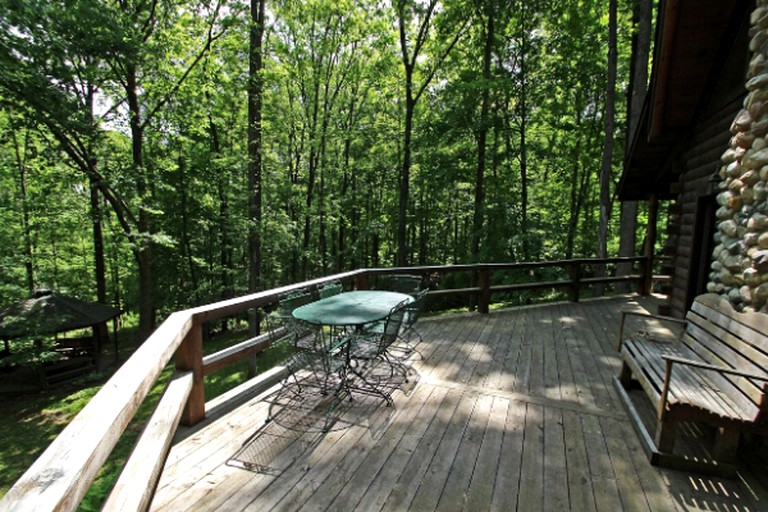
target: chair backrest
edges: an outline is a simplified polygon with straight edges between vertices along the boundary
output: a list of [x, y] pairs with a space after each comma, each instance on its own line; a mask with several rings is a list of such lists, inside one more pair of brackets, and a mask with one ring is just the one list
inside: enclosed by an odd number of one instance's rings
[[313, 301], [311, 293], [305, 290], [299, 290], [288, 294], [280, 299], [278, 303], [277, 313], [278, 317], [287, 330], [297, 348], [310, 349], [317, 343], [316, 336], [318, 330], [315, 326], [297, 319], [292, 316], [293, 310], [297, 308]]
[[388, 276], [385, 284], [385, 288], [390, 291], [400, 292], [401, 293], [414, 294], [420, 290], [422, 280], [421, 276], [415, 275], [402, 275], [397, 274]]
[[392, 308], [388, 316], [385, 321], [384, 328], [379, 343], [378, 349], [379, 353], [386, 351], [388, 347], [397, 340], [401, 329], [406, 312], [406, 308], [410, 302], [409, 300], [404, 300]]
[[288, 294], [279, 299], [277, 312], [278, 311], [279, 316], [286, 318], [291, 318], [293, 310], [301, 306], [312, 302], [312, 296], [307, 290], [299, 290]]
[[426, 301], [426, 297], [429, 290], [427, 289], [423, 289], [416, 293], [413, 301], [406, 305], [406, 312], [403, 321], [403, 331], [410, 329], [418, 319]]
[[343, 291], [343, 287], [341, 283], [337, 281], [334, 281], [329, 283], [324, 284], [319, 290], [319, 298], [321, 299], [333, 296], [338, 294]]

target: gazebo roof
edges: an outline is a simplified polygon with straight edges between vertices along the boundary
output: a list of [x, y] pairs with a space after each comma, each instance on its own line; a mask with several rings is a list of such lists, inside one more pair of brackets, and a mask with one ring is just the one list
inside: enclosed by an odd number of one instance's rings
[[16, 303], [0, 311], [0, 338], [13, 338], [29, 334], [53, 334], [97, 325], [119, 316], [123, 311], [97, 302], [90, 302], [58, 294], [48, 289], [35, 291], [34, 296]]

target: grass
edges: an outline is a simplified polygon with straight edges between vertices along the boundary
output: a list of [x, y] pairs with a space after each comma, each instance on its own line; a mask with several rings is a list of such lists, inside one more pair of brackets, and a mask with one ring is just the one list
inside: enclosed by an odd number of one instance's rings
[[[100, 389], [117, 368], [113, 366], [104, 371], [94, 373], [47, 390], [12, 394], [0, 393], [0, 430], [3, 434], [0, 438], [0, 498], [6, 494], [10, 488], [51, 442]], [[163, 372], [115, 447], [78, 509], [88, 511], [99, 510], [114, 484], [138, 437], [164, 390], [173, 371], [172, 362]], [[245, 381], [248, 375], [248, 362], [243, 360], [206, 377], [205, 382], [207, 399], [213, 398]], [[232, 332], [208, 339], [204, 344], [205, 354], [215, 352], [245, 339], [246, 335], [241, 332]], [[258, 360], [258, 372], [265, 371], [285, 356], [268, 349]], [[121, 359], [127, 358], [135, 345], [131, 343], [132, 333], [120, 331], [119, 336], [122, 344]], [[114, 356], [107, 354], [105, 358], [109, 360]]]

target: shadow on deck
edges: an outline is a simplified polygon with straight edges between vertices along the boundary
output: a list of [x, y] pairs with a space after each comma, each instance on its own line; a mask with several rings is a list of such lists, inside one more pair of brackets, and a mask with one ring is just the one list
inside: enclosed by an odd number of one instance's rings
[[621, 308], [656, 310], [657, 299], [626, 296], [579, 303], [563, 303], [495, 311], [488, 315], [462, 314], [420, 320], [418, 327], [425, 340], [418, 347], [424, 358], [413, 356], [410, 382], [393, 382], [395, 407], [387, 407], [380, 398], [356, 394], [330, 408], [329, 398], [309, 389], [297, 395], [291, 387], [276, 386], [226, 413], [210, 418], [202, 425], [178, 434], [152, 504], [152, 510], [503, 510], [654, 510], [768, 510], [768, 496], [764, 488], [765, 458], [751, 456], [742, 464], [738, 479], [727, 480], [650, 467], [611, 383], [620, 365], [615, 349]]

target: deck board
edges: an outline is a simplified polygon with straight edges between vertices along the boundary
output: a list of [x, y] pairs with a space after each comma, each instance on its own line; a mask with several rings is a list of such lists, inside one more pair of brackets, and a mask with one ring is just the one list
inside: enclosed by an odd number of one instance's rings
[[[161, 511], [202, 510], [363, 510], [367, 511], [594, 510], [666, 511], [673, 510], [768, 510], [765, 490], [752, 484], [756, 479], [744, 472], [746, 484], [650, 467], [610, 382], [620, 364], [615, 349], [620, 309], [654, 310], [655, 298], [624, 297], [501, 310], [485, 315], [468, 313], [421, 319], [417, 327], [424, 339], [411, 359], [413, 375], [393, 393], [395, 407], [387, 407], [379, 397], [353, 394], [353, 400], [344, 400], [331, 411], [329, 432], [325, 432], [328, 398], [307, 391], [298, 396], [278, 386], [220, 417], [207, 420], [205, 426], [178, 432], [150, 509]], [[275, 419], [265, 424], [270, 409]]]

